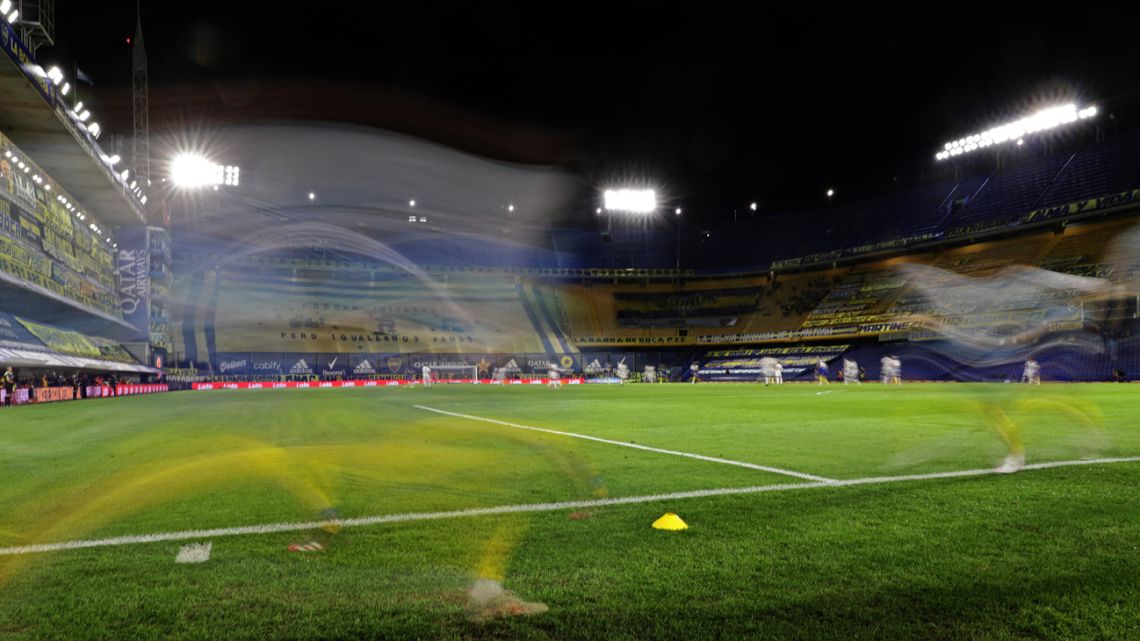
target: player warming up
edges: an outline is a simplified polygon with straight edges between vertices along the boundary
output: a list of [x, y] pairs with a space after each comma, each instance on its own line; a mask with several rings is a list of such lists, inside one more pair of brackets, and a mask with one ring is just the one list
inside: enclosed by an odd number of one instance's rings
[[823, 359], [819, 359], [816, 366], [817, 385], [829, 385], [830, 383], [828, 379], [828, 367], [826, 363]]
[[844, 358], [843, 369], [844, 384], [846, 385], [853, 381], [857, 384], [861, 384], [859, 368], [857, 362], [855, 361]]
[[1040, 385], [1040, 363], [1031, 358], [1025, 362], [1023, 374], [1023, 381], [1028, 384]]

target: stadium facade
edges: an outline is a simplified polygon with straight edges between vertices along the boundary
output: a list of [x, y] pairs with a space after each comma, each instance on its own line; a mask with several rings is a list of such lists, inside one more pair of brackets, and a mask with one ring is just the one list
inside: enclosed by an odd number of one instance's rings
[[[875, 378], [883, 356], [898, 356], [907, 378], [929, 380], [1015, 380], [1019, 363], [1030, 355], [1041, 361], [1046, 380], [1103, 380], [1140, 369], [1140, 346], [1131, 335], [1138, 309], [1129, 256], [1140, 199], [1140, 136], [1125, 134], [1046, 147], [1030, 145], [990, 166], [977, 162], [881, 198], [715, 225], [684, 222], [645, 227], [576, 219], [565, 212], [582, 206], [582, 181], [564, 168], [565, 149], [545, 156], [528, 147], [462, 141], [465, 150], [375, 128], [355, 112], [320, 121], [320, 99], [292, 101], [286, 113], [268, 96], [249, 96], [242, 104], [268, 102], [268, 111], [212, 122], [206, 133], [169, 127], [154, 154], [169, 155], [197, 134], [219, 162], [241, 166], [241, 185], [185, 194], [156, 184], [148, 205], [108, 154], [8, 25], [0, 127], [4, 183], [0, 235], [2, 362], [23, 367], [78, 367], [155, 375], [156, 360], [178, 379], [262, 380], [407, 378], [424, 365], [475, 365], [482, 376], [497, 369], [526, 374], [556, 367], [589, 375], [608, 373], [620, 362], [641, 373], [648, 365], [684, 380], [698, 361], [701, 380], [758, 380], [763, 357], [782, 360], [787, 378], [809, 377], [818, 360], [855, 359]], [[967, 278], [939, 284], [941, 299], [965, 299], [983, 285], [996, 296], [955, 310], [956, 341], [931, 330], [927, 319], [938, 303], [923, 295], [922, 267]], [[1048, 338], [987, 351], [960, 336], [1016, 337], [1031, 329]], [[1090, 297], [1065, 277], [1101, 279], [1115, 287]], [[1056, 285], [1027, 290], [1026, 268], [1056, 275]]]
[[[22, 384], [39, 390], [38, 400], [65, 398], [97, 376], [132, 381], [161, 373], [150, 364], [156, 353], [151, 348], [151, 328], [162, 329], [150, 315], [161, 307], [149, 305], [164, 276], [152, 273], [150, 234], [142, 188], [117, 171], [98, 139], [102, 133], [90, 110], [77, 103], [75, 93], [57, 69], [41, 67], [34, 54], [35, 32], [24, 25], [0, 21], [0, 37], [5, 53], [0, 68], [0, 226], [0, 365], [18, 368]], [[42, 385], [48, 374], [51, 385]]]

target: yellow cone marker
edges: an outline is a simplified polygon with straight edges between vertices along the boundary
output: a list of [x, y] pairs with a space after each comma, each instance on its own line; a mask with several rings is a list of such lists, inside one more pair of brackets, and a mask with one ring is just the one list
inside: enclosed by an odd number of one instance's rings
[[666, 513], [652, 524], [653, 528], [658, 529], [674, 531], [688, 529], [687, 525], [680, 517], [673, 513]]

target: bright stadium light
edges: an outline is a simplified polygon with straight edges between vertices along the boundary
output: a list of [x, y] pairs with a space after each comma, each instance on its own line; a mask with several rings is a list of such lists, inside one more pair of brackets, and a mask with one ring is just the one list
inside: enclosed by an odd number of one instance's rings
[[12, 7], [11, 0], [0, 0], [0, 13], [7, 14]]
[[834, 195], [834, 189], [828, 189], [826, 193], [826, 194], [828, 198], [832, 198]]
[[9, 14], [7, 16], [7, 21], [11, 24], [15, 23], [19, 15], [19, 10], [14, 10]]
[[90, 112], [87, 110], [85, 110], [77, 114], [77, 118], [82, 122], [86, 122], [86, 121], [90, 116]]
[[675, 209], [675, 215], [680, 216], [683, 212], [682, 208], [679, 207]]
[[316, 197], [316, 194], [313, 192], [309, 192], [308, 197], [308, 198], [310, 201], [314, 201]]
[[61, 88], [61, 91], [62, 95], [66, 96], [70, 93], [71, 86], [68, 82], [64, 82]]
[[758, 205], [756, 202], [752, 202], [749, 207], [751, 211], [755, 212], [757, 209]]
[[656, 191], [649, 189], [645, 190], [625, 189], [604, 191], [604, 208], [609, 211], [621, 211], [635, 213], [649, 213], [657, 209]]
[[513, 212], [514, 210], [515, 209], [513, 204], [509, 204], [507, 209], [508, 209], [509, 212]]
[[107, 158], [106, 162], [112, 166], [116, 164], [121, 161], [121, 157], [117, 154], [115, 154]]
[[63, 75], [61, 69], [57, 66], [51, 66], [47, 72], [47, 77], [52, 80], [53, 83], [57, 85], [62, 81]]
[[1097, 108], [1091, 105], [1079, 110], [1074, 103], [1070, 103], [1040, 110], [1031, 115], [1007, 124], [995, 127], [978, 134], [974, 134], [944, 144], [943, 149], [936, 153], [935, 158], [939, 161], [996, 145], [1015, 141], [1019, 145], [1023, 144], [1023, 135], [1051, 130], [1063, 125], [1095, 117], [1098, 112]]
[[100, 136], [101, 130], [100, 124], [96, 122], [87, 126], [88, 131], [95, 137], [97, 138]]
[[173, 158], [170, 168], [170, 176], [177, 187], [192, 188], [214, 185], [218, 184], [218, 165], [200, 155], [191, 153], [182, 153]]
[[414, 207], [416, 206], [416, 202], [414, 199], [409, 201], [409, 207]]

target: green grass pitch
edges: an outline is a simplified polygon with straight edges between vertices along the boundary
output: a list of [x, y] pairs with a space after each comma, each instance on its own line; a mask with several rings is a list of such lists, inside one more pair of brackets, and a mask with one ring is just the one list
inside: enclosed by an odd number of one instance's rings
[[[992, 423], [999, 416], [1015, 427], [1031, 463], [1140, 457], [1140, 388], [1128, 385], [813, 385], [670, 385], [610, 386], [437, 386], [431, 389], [339, 389], [188, 392], [0, 410], [0, 632], [0, 640], [44, 639], [1140, 639], [1140, 461], [1027, 469], [1012, 475], [947, 476], [949, 472], [992, 469], [1007, 452]], [[492, 577], [526, 601], [545, 603], [550, 611], [536, 615], [470, 620], [467, 591], [478, 577]], [[797, 484], [808, 487], [700, 497], [641, 499], [626, 504], [548, 505], [528, 511], [421, 519], [425, 513]], [[416, 406], [773, 468], [767, 471], [428, 412]], [[166, 540], [14, 554], [26, 546], [212, 529], [223, 532]], [[404, 521], [228, 535], [227, 528], [323, 521], [412, 514]], [[182, 545], [212, 543], [208, 562], [174, 563]], [[671, 533], [649, 527], [665, 511], [681, 515], [690, 529]], [[779, 469], [841, 481], [878, 478], [874, 483], [829, 485], [780, 473]], [[324, 550], [290, 553], [288, 546], [317, 540]]]

